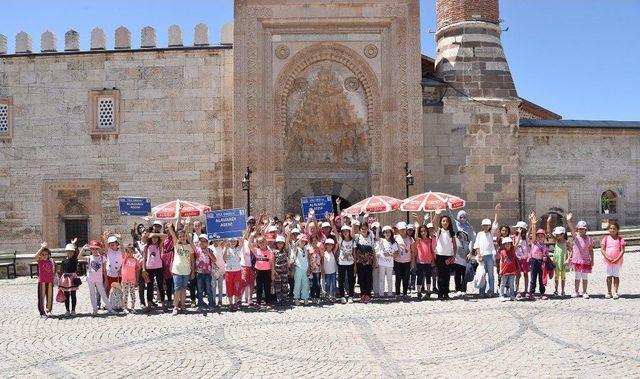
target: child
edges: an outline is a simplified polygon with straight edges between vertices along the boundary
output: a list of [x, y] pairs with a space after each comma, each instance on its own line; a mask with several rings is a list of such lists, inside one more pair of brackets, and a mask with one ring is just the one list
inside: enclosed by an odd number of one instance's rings
[[308, 276], [310, 275], [309, 262], [309, 258], [306, 246], [308, 239], [306, 235], [302, 234], [298, 236], [296, 246], [291, 248], [290, 266], [293, 266], [294, 274], [294, 299], [295, 305], [300, 305], [300, 300], [303, 300], [305, 305], [308, 305], [309, 301], [309, 283]]
[[[554, 281], [555, 285], [554, 290], [554, 296], [558, 296], [558, 285], [560, 281], [561, 292], [561, 296], [565, 297], [565, 291], [566, 273], [568, 265], [567, 242], [567, 237], [565, 227], [557, 226], [551, 234], [553, 238], [552, 241], [555, 242], [552, 259], [554, 263]], [[549, 233], [551, 229], [551, 224], [552, 218], [550, 215], [547, 219], [547, 233]]]
[[[515, 280], [515, 286], [516, 298], [519, 299], [526, 295], [529, 283], [529, 261], [530, 257], [529, 248], [529, 243], [527, 239], [527, 232], [528, 226], [524, 221], [519, 221], [515, 226], [516, 234], [512, 238], [514, 244], [516, 256], [518, 261], [518, 269]], [[520, 292], [520, 278], [522, 277], [524, 281], [524, 290]]]
[[488, 289], [484, 287], [479, 288], [479, 292], [481, 296], [492, 296], [494, 292], [495, 279], [494, 274], [495, 248], [493, 239], [494, 235], [498, 228], [498, 214], [502, 204], [497, 204], [495, 207], [495, 213], [493, 222], [489, 219], [482, 220], [482, 230], [477, 233], [473, 248], [479, 264], [482, 264], [488, 277]]
[[229, 310], [233, 312], [238, 310], [241, 302], [242, 282], [242, 276], [241, 272], [242, 268], [241, 264], [243, 252], [241, 245], [241, 239], [234, 239], [225, 243], [225, 251], [223, 256], [223, 260], [225, 263], [225, 279], [226, 291], [230, 305]]
[[261, 235], [255, 238], [255, 245], [254, 240], [255, 235], [251, 235], [249, 238], [249, 245], [252, 253], [256, 260], [255, 264], [256, 274], [256, 308], [260, 309], [263, 299], [266, 305], [271, 299], [271, 284], [275, 276], [274, 267], [274, 259], [272, 251], [267, 246], [267, 242], [263, 236]]
[[[122, 285], [124, 297], [123, 299], [124, 307], [128, 312], [133, 312], [135, 309], [135, 290], [138, 279], [140, 267], [140, 263], [134, 256], [134, 246], [130, 244], [125, 247], [125, 256], [122, 265]], [[131, 296], [131, 307], [128, 307], [128, 297]]]
[[407, 224], [404, 222], [398, 222], [396, 225], [397, 233], [393, 237], [396, 243], [397, 250], [393, 257], [393, 272], [395, 275], [395, 288], [396, 298], [399, 299], [401, 295], [400, 290], [402, 284], [402, 296], [405, 300], [408, 295], [410, 278], [411, 264], [411, 247], [414, 241], [407, 233]]
[[356, 244], [356, 252], [355, 257], [356, 265], [354, 270], [358, 277], [358, 283], [360, 286], [360, 293], [362, 302], [366, 304], [370, 302], [372, 287], [373, 289], [373, 269], [377, 267], [377, 262], [373, 248], [376, 244], [376, 239], [374, 235], [370, 230], [367, 222], [364, 222], [359, 225], [359, 234], [356, 234], [354, 239]]
[[499, 252], [502, 247], [502, 239], [506, 237], [511, 237], [511, 228], [507, 225], [501, 225], [499, 228], [499, 233], [497, 237], [496, 236], [495, 247], [496, 256], [494, 261], [495, 263], [496, 273], [498, 280], [498, 288], [501, 283], [500, 265], [500, 261]]
[[574, 286], [574, 293], [570, 296], [573, 298], [580, 296], [580, 282], [582, 281], [583, 290], [582, 297], [588, 300], [589, 296], [587, 291], [588, 283], [588, 275], [592, 270], [594, 260], [592, 243], [590, 238], [586, 235], [587, 231], [587, 223], [584, 221], [579, 221], [577, 225], [577, 233], [572, 222], [573, 215], [569, 212], [566, 217], [569, 228], [571, 230], [573, 241], [573, 249], [571, 257], [571, 266], [575, 277]]
[[226, 265], [223, 257], [224, 255], [225, 249], [222, 244], [222, 240], [213, 240], [213, 246], [209, 246], [209, 249], [213, 252], [216, 259], [216, 268], [212, 272], [212, 285], [214, 297], [217, 293], [218, 300], [217, 301], [217, 305], [214, 298], [209, 299], [210, 305], [217, 306], [223, 306], [223, 293], [224, 291], [223, 286], [225, 274], [225, 269]]
[[195, 278], [195, 265], [194, 252], [196, 248], [191, 238], [188, 238], [188, 234], [185, 229], [191, 226], [190, 222], [187, 227], [180, 229], [177, 233], [172, 223], [169, 227], [168, 231], [172, 238], [175, 242], [174, 246], [173, 263], [171, 270], [173, 276], [174, 294], [174, 308], [172, 312], [173, 317], [177, 315], [180, 309], [186, 311], [186, 292], [189, 280]]
[[[619, 280], [620, 272], [623, 262], [623, 258], [625, 251], [626, 242], [623, 238], [619, 236], [619, 224], [615, 221], [610, 221], [608, 229], [610, 234], [604, 237], [601, 243], [601, 251], [604, 261], [607, 266], [606, 272], [607, 278], [606, 280], [608, 293], [604, 297], [608, 299], [610, 298], [619, 299]], [[612, 282], [614, 291], [612, 294]]]
[[317, 239], [314, 234], [311, 238], [312, 243], [308, 248], [312, 283], [311, 286], [311, 296], [312, 300], [315, 304], [319, 304], [320, 300], [321, 284], [321, 274], [323, 270], [322, 264], [323, 262], [324, 244]]
[[512, 302], [515, 298], [514, 293], [515, 288], [514, 287], [515, 276], [518, 270], [518, 263], [513, 244], [513, 240], [509, 237], [502, 238], [502, 248], [500, 251], [500, 274], [502, 278], [499, 291], [500, 298], [503, 302], [507, 300], [505, 296], [505, 289], [507, 289], [509, 297]]
[[354, 259], [355, 243], [352, 237], [351, 227], [344, 225], [341, 228], [341, 232], [338, 238], [338, 248], [336, 249], [338, 268], [338, 286], [342, 304], [352, 303], [353, 301], [355, 282], [354, 267], [355, 263]]
[[327, 238], [325, 241], [325, 250], [323, 254], [323, 272], [324, 276], [325, 292], [331, 302], [334, 302], [336, 297], [336, 274], [337, 268], [335, 254], [335, 241], [331, 238]]
[[61, 273], [58, 286], [66, 293], [65, 304], [66, 311], [65, 316], [67, 317], [76, 315], [75, 311], [77, 302], [76, 292], [81, 282], [77, 274], [77, 268], [79, 257], [79, 252], [75, 245], [77, 238], [70, 243], [66, 245], [65, 249], [67, 256], [61, 263]]
[[[161, 257], [162, 263], [164, 284], [166, 299], [166, 305], [163, 309], [163, 311], [173, 302], [172, 298], [174, 293], [173, 276], [171, 270], [173, 265], [174, 255], [174, 240], [168, 232], [170, 224], [165, 222], [164, 229], [166, 237], [162, 241], [162, 253]], [[163, 297], [162, 301], [165, 301]]]
[[[541, 228], [535, 231], [536, 222], [537, 218], [535, 212], [532, 212], [529, 218], [530, 222], [530, 237], [531, 247], [530, 270], [531, 280], [530, 278], [529, 299], [534, 300], [536, 280], [539, 282], [540, 296], [540, 300], [547, 300], [545, 293], [545, 286], [543, 280], [543, 267], [549, 258], [548, 255], [548, 249], [546, 243], [546, 234], [545, 230]], [[533, 239], [532, 235], [535, 235], [535, 241], [531, 240]]]
[[[212, 267], [217, 264], [216, 258], [210, 249], [208, 237], [205, 233], [198, 236], [198, 245], [195, 250], [194, 256], [195, 260], [195, 266], [197, 286], [197, 303], [198, 311], [201, 311], [205, 308], [212, 308], [215, 304], [214, 291], [212, 285]], [[204, 293], [207, 293], [208, 304], [204, 304], [203, 297]]]
[[435, 241], [431, 236], [428, 227], [424, 225], [420, 225], [418, 229], [416, 242], [412, 246], [412, 265], [416, 268], [417, 278], [417, 283], [416, 287], [418, 300], [422, 300], [423, 296], [423, 288], [426, 288], [426, 299], [430, 299], [430, 290], [432, 275], [432, 263], [434, 259], [435, 245]]
[[[41, 317], [44, 318], [51, 314], [53, 301], [53, 288], [54, 282], [55, 262], [51, 257], [51, 253], [47, 246], [47, 242], [43, 242], [40, 248], [36, 254], [35, 259], [38, 265], [38, 309]], [[46, 302], [46, 309], [45, 306], [45, 300]]]
[[165, 234], [152, 233], [148, 235], [144, 249], [142, 264], [142, 276], [144, 276], [144, 283], [146, 287], [146, 304], [145, 311], [149, 312], [154, 304], [153, 300], [154, 296], [154, 278], [158, 289], [159, 299], [164, 313], [167, 309], [164, 302], [165, 294], [165, 284], [163, 268], [163, 246], [162, 239], [166, 238]]
[[434, 221], [439, 227], [436, 233], [436, 261], [438, 276], [438, 300], [449, 300], [450, 272], [450, 266], [455, 260], [455, 254], [457, 251], [457, 244], [451, 218], [449, 215], [441, 216], [441, 211], [436, 211], [436, 217], [434, 217]]
[[87, 272], [87, 281], [89, 288], [90, 298], [93, 310], [92, 315], [97, 315], [98, 309], [96, 293], [99, 293], [104, 300], [109, 313], [113, 313], [113, 309], [108, 297], [107, 297], [103, 282], [106, 275], [106, 259], [101, 255], [102, 247], [101, 242], [94, 240], [89, 243], [88, 247], [92, 254], [88, 257]]
[[277, 305], [281, 306], [284, 305], [288, 298], [289, 290], [289, 255], [286, 248], [286, 240], [284, 236], [278, 235], [275, 240], [274, 259], [275, 276], [274, 287]]
[[124, 255], [120, 248], [119, 237], [118, 235], [112, 235], [111, 237], [108, 229], [103, 234], [103, 240], [108, 248], [106, 252], [107, 266], [107, 271], [106, 284], [105, 289], [108, 296], [110, 292], [111, 284], [117, 282], [119, 283], [121, 279], [121, 274], [122, 260]]
[[385, 225], [382, 229], [383, 238], [380, 239], [375, 249], [378, 265], [378, 292], [381, 297], [393, 297], [393, 290], [392, 277], [394, 265], [394, 257], [398, 251], [398, 245], [395, 240], [391, 226]]

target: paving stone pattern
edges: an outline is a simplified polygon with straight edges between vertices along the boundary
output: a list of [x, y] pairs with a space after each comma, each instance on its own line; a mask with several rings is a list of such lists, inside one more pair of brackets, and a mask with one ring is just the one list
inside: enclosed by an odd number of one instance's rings
[[78, 316], [72, 320], [61, 317], [65, 305], [55, 303], [53, 317], [41, 320], [36, 309], [36, 287], [32, 279], [0, 280], [0, 370], [2, 377], [152, 377], [172, 375], [191, 377], [293, 377], [306, 376], [341, 377], [410, 377], [414, 376], [463, 377], [541, 377], [640, 377], [640, 316], [640, 275], [636, 269], [640, 264], [640, 253], [625, 256], [620, 300], [604, 300], [604, 266], [598, 263], [592, 276], [591, 299], [570, 299], [528, 302], [499, 302], [497, 298], [437, 301], [309, 306], [283, 310], [227, 312], [196, 313], [194, 307], [186, 314], [175, 316], [157, 313], [91, 317], [88, 291], [84, 284], [78, 294]]

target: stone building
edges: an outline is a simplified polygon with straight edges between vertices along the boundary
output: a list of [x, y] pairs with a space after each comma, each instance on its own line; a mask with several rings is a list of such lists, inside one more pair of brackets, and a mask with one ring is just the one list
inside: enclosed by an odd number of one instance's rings
[[639, 224], [640, 122], [562, 120], [561, 116], [518, 96], [500, 39], [498, 0], [437, 0], [436, 59], [420, 54], [419, 0], [268, 1], [236, 0], [234, 25], [224, 25], [221, 43], [211, 44], [206, 24], [194, 27], [195, 46], [184, 46], [180, 27], [170, 27], [168, 47], [157, 47], [154, 28], [144, 27], [139, 47], [132, 47], [130, 31], [123, 27], [116, 29], [113, 49], [107, 49], [107, 37], [101, 29], [92, 30], [90, 51], [80, 51], [79, 34], [71, 29], [64, 37], [64, 48], [58, 49], [56, 36], [47, 31], [41, 35], [41, 52], [34, 52], [30, 35], [18, 33], [15, 52], [7, 52], [5, 35], [0, 40], [0, 248], [31, 252], [43, 239], [57, 247], [74, 235], [96, 237], [103, 228], [124, 231], [135, 219], [118, 215], [118, 196], [145, 196], [156, 204], [176, 198], [191, 199], [217, 208], [244, 207], [247, 200], [240, 184], [247, 166], [251, 168], [252, 210], [267, 208], [278, 214], [298, 210], [300, 196], [330, 194], [351, 204], [372, 193], [405, 197], [405, 161], [417, 180], [410, 193], [432, 190], [452, 193], [464, 197], [475, 221], [491, 213], [495, 202], [502, 201], [505, 221], [514, 222], [534, 208], [539, 213], [573, 211], [594, 226], [603, 218], [614, 218], [626, 224]]

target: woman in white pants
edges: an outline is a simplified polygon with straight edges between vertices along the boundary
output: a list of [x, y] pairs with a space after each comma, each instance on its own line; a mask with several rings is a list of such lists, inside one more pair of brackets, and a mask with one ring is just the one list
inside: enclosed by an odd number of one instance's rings
[[379, 240], [376, 249], [376, 255], [379, 269], [378, 280], [378, 292], [380, 296], [387, 297], [393, 296], [393, 283], [392, 278], [394, 262], [394, 255], [398, 252], [398, 247], [393, 235], [393, 229], [389, 226], [384, 226], [382, 229], [383, 238]]
[[88, 258], [87, 271], [87, 283], [89, 287], [90, 298], [93, 311], [92, 314], [96, 315], [98, 311], [96, 292], [100, 295], [102, 301], [104, 301], [109, 313], [113, 313], [113, 309], [105, 290], [104, 281], [106, 277], [106, 259], [101, 253], [103, 249], [102, 245], [99, 241], [93, 240], [87, 247], [91, 250], [91, 254]]

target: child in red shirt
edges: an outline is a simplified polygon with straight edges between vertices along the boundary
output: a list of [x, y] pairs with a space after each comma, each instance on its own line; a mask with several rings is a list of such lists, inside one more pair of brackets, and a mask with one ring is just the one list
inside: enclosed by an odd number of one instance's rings
[[[141, 266], [139, 261], [134, 256], [134, 248], [132, 244], [128, 244], [126, 248], [122, 264], [121, 275], [121, 279], [124, 296], [123, 300], [125, 309], [131, 313], [135, 308], [135, 291], [138, 280], [138, 274]], [[131, 308], [127, 308], [129, 294], [131, 298]]]
[[502, 248], [499, 253], [500, 257], [500, 267], [501, 283], [499, 293], [501, 301], [506, 301], [505, 290], [506, 288], [508, 291], [509, 297], [512, 302], [515, 298], [515, 276], [518, 271], [518, 263], [514, 248], [513, 241], [509, 236], [502, 239]]
[[[54, 279], [55, 263], [51, 257], [51, 254], [46, 242], [43, 242], [35, 257], [38, 267], [38, 307], [41, 317], [45, 318], [51, 313], [53, 302], [53, 291]], [[45, 300], [46, 302], [46, 310], [45, 307]]]

